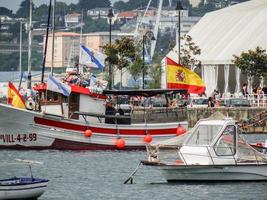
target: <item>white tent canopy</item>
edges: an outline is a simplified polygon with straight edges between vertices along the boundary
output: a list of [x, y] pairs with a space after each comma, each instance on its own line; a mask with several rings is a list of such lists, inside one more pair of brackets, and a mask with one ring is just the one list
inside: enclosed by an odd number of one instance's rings
[[[250, 0], [252, 1], [245, 2], [216, 11], [208, 13], [196, 24], [188, 34], [192, 37], [193, 41], [201, 48], [201, 55], [197, 58], [202, 61], [203, 68], [207, 67], [212, 65], [218, 67], [218, 65], [227, 65], [232, 64], [233, 55], [238, 55], [251, 49], [254, 49], [259, 46], [267, 50], [267, 0]], [[170, 51], [167, 56], [177, 61], [178, 60], [177, 51]], [[209, 77], [209, 79], [213, 78], [214, 85], [218, 84], [214, 82], [219, 79], [216, 77]], [[214, 88], [207, 87], [207, 93], [210, 93]], [[227, 76], [224, 81], [229, 81]], [[205, 73], [204, 75], [204, 80], [206, 83]], [[173, 49], [177, 50], [177, 46]], [[209, 80], [209, 85], [211, 81]]]

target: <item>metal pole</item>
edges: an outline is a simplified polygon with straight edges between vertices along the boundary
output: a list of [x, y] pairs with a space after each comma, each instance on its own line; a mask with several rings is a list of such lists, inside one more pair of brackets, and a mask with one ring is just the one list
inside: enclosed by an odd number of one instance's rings
[[30, 0], [30, 16], [29, 25], [28, 29], [29, 27], [28, 42], [28, 70], [27, 89], [31, 89], [31, 54], [32, 38], [32, 0]]
[[55, 27], [55, 6], [56, 0], [53, 0], [53, 4], [52, 19], [52, 52], [51, 67], [51, 73], [53, 77], [54, 60], [54, 43]]
[[181, 33], [180, 26], [181, 28], [180, 23], [180, 10], [178, 10], [178, 28], [179, 26], [178, 35], [178, 44], [179, 42], [178, 47], [178, 62], [180, 65], [180, 35]]
[[83, 8], [81, 14], [80, 30], [80, 39], [79, 43], [80, 41], [79, 52], [79, 61], [78, 59], [79, 73], [82, 74], [83, 74], [83, 65], [81, 63], [82, 52], [81, 50], [82, 40], [83, 26]]
[[145, 39], [146, 35], [143, 35], [143, 53], [142, 51], [143, 55], [142, 54], [143, 58], [143, 67], [142, 82], [142, 89], [146, 88], [145, 87], [144, 79], [145, 77]]
[[48, 18], [46, 31], [46, 35], [45, 44], [44, 43], [45, 47], [43, 57], [42, 72], [41, 79], [41, 83], [44, 83], [44, 74], [45, 70], [46, 56], [48, 43], [48, 39], [49, 35], [48, 36], [49, 30], [50, 19], [51, 7], [51, 0], [50, 0], [49, 5]]
[[[110, 60], [109, 62], [109, 90], [113, 89], [112, 88], [112, 68]], [[109, 26], [110, 24], [109, 31], [109, 46], [111, 49], [111, 23], [112, 19], [110, 17], [109, 20]]]
[[22, 67], [22, 21], [20, 21], [20, 46], [19, 61], [19, 71], [21, 75]]

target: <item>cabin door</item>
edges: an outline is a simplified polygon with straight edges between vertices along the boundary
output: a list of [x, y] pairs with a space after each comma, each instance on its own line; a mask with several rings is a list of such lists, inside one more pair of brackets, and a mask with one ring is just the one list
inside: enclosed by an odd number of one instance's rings
[[79, 119], [79, 115], [78, 114], [74, 114], [75, 111], [79, 111], [79, 105], [80, 95], [75, 93], [71, 93], [71, 95], [69, 97], [69, 118], [74, 119]]

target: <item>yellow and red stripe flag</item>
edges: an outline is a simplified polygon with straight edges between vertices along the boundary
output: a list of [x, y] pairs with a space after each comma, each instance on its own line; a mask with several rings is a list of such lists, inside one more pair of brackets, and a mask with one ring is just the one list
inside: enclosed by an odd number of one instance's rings
[[187, 89], [189, 94], [190, 93], [199, 94], [204, 93], [206, 88], [205, 84], [201, 78], [194, 72], [187, 68], [182, 66], [183, 65], [178, 64], [172, 60], [170, 58], [166, 57], [167, 65], [167, 88], [170, 89], [175, 89], [173, 88], [180, 89]]
[[10, 82], [9, 81], [8, 90], [8, 96], [7, 103], [15, 107], [19, 108], [26, 109], [25, 102], [23, 98], [19, 93], [15, 86]]

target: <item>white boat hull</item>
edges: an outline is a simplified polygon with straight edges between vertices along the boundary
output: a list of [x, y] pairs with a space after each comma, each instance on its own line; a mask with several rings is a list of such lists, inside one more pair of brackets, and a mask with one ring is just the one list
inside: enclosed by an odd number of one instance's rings
[[189, 166], [182, 165], [162, 166], [160, 168], [164, 176], [168, 182], [179, 181], [260, 181], [267, 180], [267, 164], [259, 165], [253, 164], [255, 165], [221, 165], [207, 166], [209, 165], [203, 166], [199, 165]]
[[[179, 122], [151, 124], [141, 124], [119, 125], [117, 126], [119, 134], [117, 132], [115, 124], [93, 123], [87, 123], [76, 120], [69, 120], [56, 116], [48, 116], [41, 113], [19, 109], [6, 105], [0, 104], [0, 148], [15, 149], [48, 149], [71, 150], [96, 150], [117, 149], [114, 140], [119, 136], [125, 139], [126, 144], [124, 149], [145, 149], [146, 142], [144, 141], [145, 131], [146, 129], [153, 138], [153, 142], [161, 141], [175, 136], [176, 134], [177, 125], [180, 124], [187, 128], [187, 122]], [[84, 137], [84, 130], [89, 129], [93, 132], [91, 138]]]
[[0, 200], [15, 200], [24, 199], [35, 199], [39, 197], [44, 193], [47, 186], [47, 182], [42, 182], [44, 183], [38, 183], [25, 185], [5, 186], [0, 186]]

